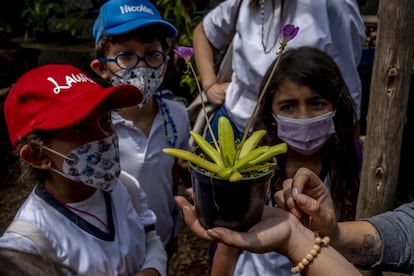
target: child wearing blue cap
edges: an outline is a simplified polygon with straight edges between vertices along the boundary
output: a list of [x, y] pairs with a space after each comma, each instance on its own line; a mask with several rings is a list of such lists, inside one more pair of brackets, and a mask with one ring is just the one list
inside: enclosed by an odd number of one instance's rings
[[162, 98], [159, 92], [166, 71], [170, 53], [177, 35], [177, 30], [173, 25], [162, 19], [156, 8], [149, 0], [109, 0], [102, 5], [99, 15], [94, 24], [93, 33], [95, 40], [95, 58], [91, 61], [90, 66], [100, 77], [113, 85], [126, 84], [131, 84], [139, 88], [144, 93], [144, 100], [140, 104], [120, 109], [112, 114], [113, 123], [119, 139], [120, 157], [122, 169], [135, 177], [143, 188], [147, 196], [149, 206], [155, 213], [157, 217], [156, 229], [162, 240], [165, 248], [170, 256], [175, 250], [175, 243], [180, 224], [180, 217], [177, 211], [174, 196], [178, 181], [174, 176], [177, 168], [187, 173], [184, 164], [170, 156], [163, 153], [162, 149], [166, 147], [174, 147], [184, 149], [189, 149], [189, 134], [190, 126], [188, 116], [184, 106], [180, 103]]

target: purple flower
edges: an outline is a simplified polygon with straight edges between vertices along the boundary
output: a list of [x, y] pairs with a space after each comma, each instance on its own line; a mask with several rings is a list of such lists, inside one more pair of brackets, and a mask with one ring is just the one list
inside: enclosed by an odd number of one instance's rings
[[299, 30], [299, 27], [294, 26], [296, 25], [288, 24], [284, 24], [281, 29], [282, 36], [282, 40], [280, 43], [279, 51], [278, 54], [281, 54], [289, 41], [293, 39], [297, 34]]
[[194, 48], [191, 47], [179, 46], [172, 50], [178, 55], [183, 58], [188, 62], [190, 60], [194, 53]]
[[282, 27], [281, 31], [283, 36], [283, 39], [285, 42], [286, 43], [294, 38], [297, 34], [299, 30], [299, 27], [295, 27], [294, 25], [290, 24], [284, 24]]

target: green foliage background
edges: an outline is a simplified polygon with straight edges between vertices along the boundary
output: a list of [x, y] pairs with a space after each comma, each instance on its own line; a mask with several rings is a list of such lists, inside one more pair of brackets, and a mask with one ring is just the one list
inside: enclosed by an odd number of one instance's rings
[[[177, 46], [185, 46], [192, 47], [192, 32], [195, 26], [201, 21], [203, 16], [208, 10], [208, 5], [209, 1], [178, 0], [173, 2], [170, 0], [155, 0], [154, 3], [159, 10], [163, 18], [171, 22], [177, 29], [179, 33], [177, 40]], [[180, 82], [181, 89], [182, 89], [188, 92], [190, 100], [197, 95], [197, 86], [193, 75], [187, 69], [183, 59], [177, 59], [175, 63], [176, 69]]]

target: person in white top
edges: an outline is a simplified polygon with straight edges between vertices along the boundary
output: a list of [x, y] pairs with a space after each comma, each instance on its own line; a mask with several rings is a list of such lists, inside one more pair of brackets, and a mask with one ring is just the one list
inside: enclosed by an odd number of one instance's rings
[[[299, 32], [295, 38], [289, 42], [286, 50], [303, 46], [315, 47], [327, 52], [335, 61], [339, 67], [355, 104], [356, 114], [355, 122], [357, 131], [360, 114], [361, 104], [361, 83], [357, 69], [360, 60], [365, 39], [365, 26], [359, 12], [359, 8], [356, 0], [298, 0], [294, 1], [276, 0], [228, 0], [221, 3], [207, 14], [194, 30], [193, 35], [193, 43], [197, 68], [201, 77], [202, 85], [210, 102], [223, 106], [217, 113], [212, 123], [214, 125], [219, 116], [224, 115], [230, 119], [239, 132], [243, 132], [251, 115], [258, 96], [260, 83], [270, 65], [276, 58], [281, 39], [280, 30], [284, 24], [292, 24], [300, 28]], [[230, 83], [218, 83], [214, 66], [214, 49], [222, 50], [226, 48], [233, 41], [232, 60], [233, 73]]]
[[143, 94], [133, 85], [121, 85], [104, 89], [83, 72], [70, 65], [45, 65], [29, 71], [19, 78], [8, 94], [4, 106], [5, 119], [11, 143], [16, 149], [23, 162], [22, 170], [35, 187], [18, 211], [12, 223], [0, 239], [0, 247], [11, 248], [49, 256], [73, 268], [83, 275], [166, 275], [167, 254], [155, 229], [156, 216], [148, 207], [144, 193], [135, 179], [120, 170], [118, 141], [111, 122], [111, 108], [119, 108], [143, 101]]
[[138, 87], [144, 94], [144, 102], [115, 111], [112, 117], [116, 132], [119, 138], [121, 168], [136, 178], [142, 186], [148, 198], [149, 207], [154, 211], [157, 216], [156, 228], [170, 256], [174, 252], [178, 232], [181, 221], [173, 198], [180, 183], [174, 172], [178, 172], [184, 175], [182, 179], [189, 179], [186, 167], [175, 158], [163, 153], [161, 149], [169, 147], [189, 150], [189, 136], [190, 124], [184, 105], [162, 97], [159, 89], [163, 81], [171, 48], [177, 33], [176, 28], [168, 22], [162, 19], [155, 6], [147, 0], [111, 0], [102, 5], [99, 15], [95, 22], [93, 32], [96, 44], [96, 58], [91, 61], [90, 66], [102, 79], [107, 81], [114, 86], [124, 83], [129, 83]]
[[[353, 220], [355, 216], [359, 182], [359, 175], [360, 169], [354, 139], [354, 129], [353, 120], [355, 111], [352, 104], [352, 100], [337, 65], [329, 55], [323, 51], [314, 47], [301, 47], [294, 49], [290, 49], [283, 53], [273, 76], [269, 79], [268, 86], [258, 111], [255, 129], [263, 129], [267, 131], [261, 142], [264, 145], [273, 145], [283, 142], [287, 143], [287, 153], [278, 157], [274, 176], [270, 185], [270, 195], [283, 188], [282, 184], [287, 178], [291, 178], [298, 169], [303, 166], [307, 167], [313, 171], [324, 181], [332, 196], [338, 220]], [[213, 272], [219, 271], [221, 276], [231, 274], [222, 271], [232, 271], [231, 267], [235, 262], [233, 275], [268, 275], [271, 271], [279, 275], [291, 275], [291, 264], [289, 260], [277, 253], [255, 254], [245, 251], [237, 255], [238, 251], [231, 248], [227, 248], [219, 244], [213, 262]], [[269, 199], [269, 204], [274, 205], [274, 201]]]

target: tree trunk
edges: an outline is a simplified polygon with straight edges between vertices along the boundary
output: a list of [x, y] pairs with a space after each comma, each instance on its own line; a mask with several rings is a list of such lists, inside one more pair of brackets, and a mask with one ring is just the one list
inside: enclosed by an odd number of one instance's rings
[[[380, 0], [378, 14], [378, 31], [372, 77], [367, 119], [367, 132], [364, 144], [364, 153], [359, 194], [357, 206], [357, 218], [369, 217], [392, 209], [394, 203], [397, 185], [403, 129], [406, 121], [407, 106], [414, 60], [414, 37], [411, 32], [414, 25], [414, 10], [412, 0]], [[376, 275], [374, 271], [371, 275]]]

